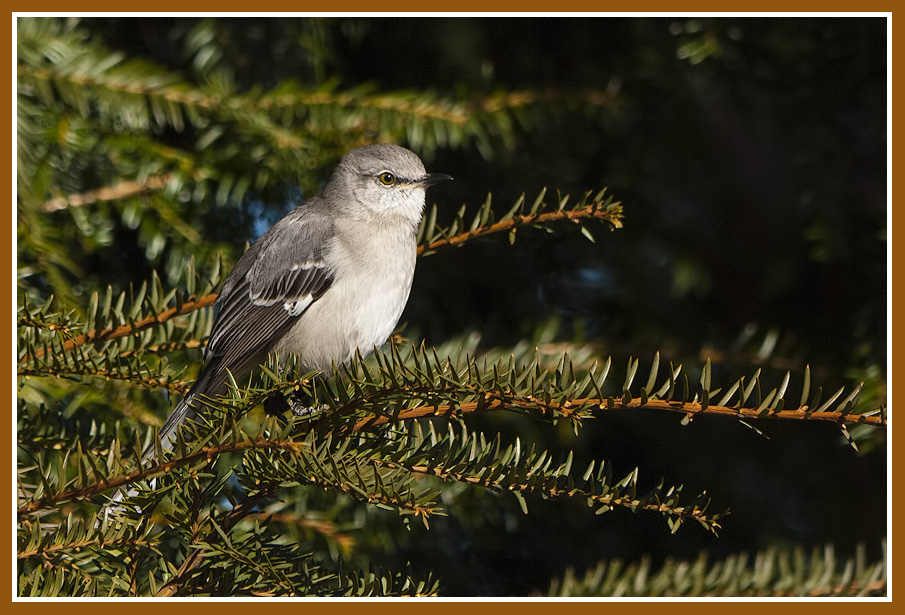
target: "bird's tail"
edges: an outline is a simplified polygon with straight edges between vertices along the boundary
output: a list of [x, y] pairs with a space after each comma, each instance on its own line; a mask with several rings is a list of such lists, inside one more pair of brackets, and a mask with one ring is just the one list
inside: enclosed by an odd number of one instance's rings
[[[143, 451], [141, 462], [142, 466], [156, 458], [157, 454], [157, 441], [159, 440], [161, 450], [166, 451], [173, 449], [176, 431], [186, 421], [194, 419], [197, 415], [192, 403], [198, 396], [215, 394], [220, 387], [209, 387], [212, 380], [211, 373], [216, 370], [206, 369], [201, 375], [186, 395], [176, 406], [170, 414], [158, 433], [158, 438], [154, 439]], [[99, 527], [110, 519], [123, 513], [126, 509], [121, 503], [124, 498], [136, 495], [137, 491], [133, 488], [118, 488], [99, 512], [95, 527]]]

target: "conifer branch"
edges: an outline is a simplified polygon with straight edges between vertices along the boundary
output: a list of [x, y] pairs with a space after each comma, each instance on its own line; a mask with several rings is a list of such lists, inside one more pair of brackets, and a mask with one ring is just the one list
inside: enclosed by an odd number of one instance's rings
[[70, 325], [48, 321], [43, 319], [33, 317], [31, 314], [25, 314], [17, 319], [17, 327], [22, 328], [30, 328], [54, 332], [58, 331], [65, 337], [72, 337], [72, 328]]
[[[212, 529], [204, 538], [203, 542], [209, 545], [218, 543], [241, 520], [253, 512], [260, 502], [275, 489], [277, 485], [273, 484], [263, 487], [258, 491], [246, 497], [228, 513], [219, 524], [219, 528]], [[158, 597], [168, 597], [176, 595], [185, 583], [189, 580], [196, 569], [202, 564], [206, 549], [202, 547], [191, 549], [175, 575], [163, 586], [157, 594]]]
[[281, 512], [260, 512], [249, 515], [249, 519], [269, 522], [280, 523], [290, 526], [296, 526], [304, 530], [310, 530], [325, 537], [328, 541], [335, 542], [345, 552], [351, 552], [356, 543], [355, 536], [351, 533], [340, 531], [334, 522], [318, 519], [311, 519], [298, 515]]
[[208, 446], [169, 461], [156, 463], [148, 467], [120, 477], [108, 479], [104, 478], [98, 482], [56, 493], [48, 494], [27, 503], [17, 508], [17, 517], [22, 517], [66, 501], [84, 499], [110, 489], [115, 489], [133, 484], [140, 481], [170, 472], [174, 469], [204, 460], [210, 460], [224, 453], [245, 451], [253, 449], [270, 450], [296, 450], [309, 446], [303, 442], [260, 440], [243, 441], [215, 446]]
[[610, 493], [596, 493], [578, 488], [573, 485], [565, 488], [545, 483], [506, 485], [485, 475], [470, 475], [454, 471], [435, 465], [418, 465], [406, 466], [402, 464], [387, 461], [382, 463], [390, 467], [402, 468], [412, 472], [465, 483], [482, 487], [498, 493], [516, 492], [526, 495], [541, 495], [546, 498], [556, 498], [565, 499], [570, 498], [583, 499], [605, 507], [613, 507], [618, 506], [655, 512], [677, 518], [697, 521], [715, 533], [721, 526], [715, 521], [719, 516], [714, 517], [706, 515], [704, 509], [697, 506], [679, 506], [653, 501], [641, 502], [638, 498], [628, 494]]
[[571, 210], [565, 210], [553, 211], [540, 214], [519, 215], [472, 231], [466, 231], [453, 236], [436, 239], [427, 245], [419, 246], [419, 254], [425, 251], [431, 252], [439, 248], [450, 246], [458, 246], [469, 240], [501, 232], [511, 232], [520, 227], [541, 225], [547, 223], [564, 220], [576, 223], [580, 220], [593, 219], [609, 222], [617, 228], [621, 228], [621, 210], [614, 208], [601, 208], [602, 202], [594, 202], [587, 206]]
[[188, 340], [183, 342], [169, 342], [143, 348], [121, 351], [118, 356], [121, 358], [128, 358], [145, 354], [163, 355], [168, 354], [174, 351], [191, 350], [203, 349], [207, 344], [207, 340]]
[[148, 177], [144, 182], [130, 180], [122, 181], [116, 184], [77, 194], [66, 196], [56, 197], [46, 201], [40, 206], [40, 211], [46, 213], [57, 211], [70, 207], [79, 207], [92, 204], [99, 201], [110, 201], [127, 198], [157, 190], [165, 187], [174, 175], [170, 173]]
[[555, 201], [551, 203], [546, 199], [547, 191], [545, 187], [529, 205], [523, 194], [509, 210], [497, 220], [490, 194], [469, 222], [465, 218], [466, 206], [462, 206], [448, 226], [442, 227], [437, 224], [438, 210], [435, 204], [424, 217], [418, 232], [418, 244], [419, 254], [431, 254], [438, 248], [460, 245], [472, 239], [508, 231], [510, 243], [514, 242], [518, 229], [529, 226], [547, 228], [548, 224], [565, 220], [577, 224], [585, 236], [593, 242], [594, 236], [581, 222], [588, 220], [598, 220], [606, 223], [612, 229], [622, 228], [623, 211], [621, 204], [606, 194], [606, 188], [593, 195], [589, 191], [572, 204], [570, 195], [558, 195]]
[[[637, 373], [639, 360], [629, 360], [621, 395], [606, 396], [601, 393], [610, 374], [610, 360], [581, 374], [577, 373], [568, 354], [561, 356], [554, 375], [542, 367], [539, 356], [525, 365], [519, 365], [514, 355], [480, 367], [474, 358], [456, 362], [451, 359], [441, 361], [434, 352], [425, 348], [409, 347], [405, 356], [398, 346], [391, 346], [389, 355], [376, 354], [379, 372], [375, 375], [357, 360], [344, 371], [350, 382], [346, 394], [345, 417], [361, 410], [371, 415], [357, 418], [341, 427], [355, 431], [367, 429], [395, 420], [432, 416], [454, 416], [459, 413], [478, 413], [503, 409], [521, 412], [538, 412], [547, 418], [564, 418], [576, 421], [595, 416], [606, 410], [647, 408], [682, 413], [684, 425], [698, 415], [730, 416], [738, 420], [777, 419], [831, 422], [837, 424], [853, 446], [845, 424], [863, 424], [886, 427], [886, 408], [854, 413], [863, 387], [859, 384], [846, 395], [844, 386], [824, 400], [822, 386], [811, 391], [809, 367], [805, 372], [803, 387], [796, 406], [788, 411], [783, 406], [790, 400], [788, 372], [780, 386], [762, 395], [759, 369], [749, 380], [742, 378], [725, 388], [714, 388], [711, 382], [711, 363], [707, 361], [702, 371], [699, 391], [690, 402], [692, 391], [687, 379], [678, 380], [682, 367], [670, 367], [665, 380], [658, 386], [659, 352], [655, 356], [648, 380], [638, 396], [631, 395], [631, 386]], [[381, 409], [393, 407], [392, 414]], [[401, 396], [406, 404], [398, 403]]]
[[613, 105], [616, 101], [615, 91], [608, 91], [588, 89], [571, 92], [564, 90], [549, 89], [542, 91], [533, 91], [529, 90], [506, 92], [499, 95], [492, 96], [478, 102], [477, 106], [482, 110], [488, 112], [495, 112], [505, 109], [515, 109], [540, 103], [561, 102], [575, 100], [601, 107]]
[[[108, 329], [96, 330], [70, 338], [63, 343], [61, 351], [66, 352], [84, 344], [103, 342], [131, 335], [143, 330], [163, 323], [173, 318], [191, 313], [197, 310], [213, 305], [217, 299], [218, 293], [210, 293], [192, 301], [187, 301], [180, 306], [171, 308], [155, 314], [151, 314], [135, 322]], [[44, 348], [38, 348], [35, 353], [36, 358], [42, 357], [45, 353]], [[24, 356], [22, 361], [27, 360]]]
[[180, 83], [175, 75], [168, 75], [165, 84], [161, 84], [159, 79], [153, 79], [153, 85], [149, 83], [133, 82], [129, 83], [107, 73], [98, 73], [94, 75], [82, 74], [61, 70], [57, 67], [35, 67], [17, 64], [17, 76], [31, 78], [49, 82], [64, 80], [79, 86], [100, 88], [131, 95], [149, 96], [154, 95], [171, 102], [189, 106], [195, 106], [207, 109], [214, 109], [220, 104], [220, 100], [215, 97], [207, 96], [196, 90], [186, 90], [184, 84], [180, 87], [173, 87], [173, 84]]
[[502, 93], [463, 103], [440, 99], [430, 94], [421, 94], [415, 98], [407, 97], [405, 93], [367, 94], [361, 91], [337, 92], [322, 89], [317, 91], [303, 90], [291, 83], [280, 84], [273, 92], [252, 99], [247, 96], [236, 95], [226, 98], [190, 89], [171, 75], [165, 75], [164, 83], [152, 82], [127, 81], [106, 73], [88, 74], [62, 71], [57, 68], [35, 67], [17, 64], [17, 76], [47, 81], [66, 80], [78, 86], [100, 88], [131, 95], [154, 96], [171, 103], [216, 111], [226, 105], [238, 108], [253, 102], [255, 108], [263, 110], [284, 109], [288, 107], [306, 107], [329, 106], [387, 111], [407, 115], [419, 122], [441, 121], [462, 127], [475, 121], [475, 112], [492, 114], [543, 103], [576, 101], [602, 107], [613, 105], [614, 93], [597, 90], [586, 90], [575, 92], [563, 90], [530, 91], [526, 90]]
[[17, 550], [17, 559], [39, 558], [48, 559], [57, 553], [87, 549], [102, 546], [123, 548], [134, 547], [151, 548], [157, 545], [154, 541], [143, 539], [133, 539], [105, 540], [101, 541], [94, 537], [71, 542], [48, 544], [43, 544], [31, 549]]
[[300, 90], [292, 93], [278, 92], [264, 96], [256, 102], [259, 108], [268, 110], [292, 107], [335, 106], [345, 108], [369, 109], [376, 111], [390, 111], [411, 116], [419, 121], [441, 120], [459, 126], [464, 126], [474, 119], [466, 107], [454, 103], [423, 96], [416, 100], [407, 99], [396, 95], [386, 94], [364, 95], [360, 92], [306, 91]]
[[[147, 99], [159, 110], [167, 109], [169, 123], [181, 127], [184, 120], [183, 115], [193, 116], [192, 108], [222, 114], [223, 119], [236, 121], [249, 131], [265, 137], [271, 145], [284, 150], [301, 150], [308, 144], [306, 139], [274, 122], [265, 114], [255, 112], [253, 102], [242, 96], [231, 95], [210, 95], [192, 87], [174, 75], [162, 72], [143, 79], [136, 78], [137, 71], [148, 67], [126, 63], [116, 64], [104, 71], [88, 74], [82, 65], [71, 66], [33, 67], [18, 64], [17, 75], [20, 79], [34, 80], [58, 84], [65, 82], [67, 86], [76, 86], [81, 93], [89, 88], [115, 95], [126, 104], [135, 103], [126, 99]], [[99, 58], [104, 56], [92, 50], [82, 50]], [[177, 106], [186, 107], [186, 112], [176, 111]]]
[[753, 556], [743, 553], [710, 563], [705, 553], [691, 561], [669, 559], [658, 569], [654, 570], [650, 556], [624, 566], [621, 561], [601, 562], [581, 576], [569, 568], [560, 579], [554, 579], [547, 592], [547, 596], [566, 597], [667, 597], [743, 596], [784, 598], [793, 597], [845, 597], [884, 596], [888, 589], [885, 543], [883, 559], [868, 563], [864, 544], [859, 544], [853, 557], [842, 560], [836, 554], [833, 545], [813, 549], [809, 556], [803, 548], [789, 549], [770, 548]]
[[144, 377], [135, 374], [114, 369], [110, 370], [104, 369], [90, 369], [86, 367], [69, 367], [60, 365], [39, 369], [31, 367], [19, 367], [16, 374], [26, 379], [33, 377], [72, 378], [76, 376], [102, 378], [106, 380], [117, 380], [130, 383], [140, 387], [152, 389], [157, 388], [162, 388], [173, 393], [186, 393], [192, 384], [185, 381], [171, 381], [164, 378]]
[[403, 97], [398, 94], [365, 94], [361, 92], [336, 92], [328, 90], [312, 91], [299, 90], [288, 92], [290, 86], [286, 84], [273, 93], [262, 96], [257, 102], [257, 107], [266, 110], [296, 107], [331, 106], [388, 111], [412, 116], [415, 120], [424, 122], [439, 120], [462, 127], [474, 121], [476, 112], [491, 114], [518, 109], [541, 103], [576, 101], [602, 107], [613, 105], [614, 94], [599, 90], [586, 90], [575, 92], [563, 90], [530, 91], [526, 90], [506, 92], [471, 101], [461, 102], [440, 99], [434, 96], [422, 94], [415, 99]]
[[666, 410], [683, 414], [691, 419], [700, 415], [728, 416], [739, 419], [778, 419], [831, 422], [840, 425], [847, 423], [866, 424], [886, 428], [886, 415], [879, 413], [853, 414], [833, 411], [813, 412], [806, 406], [794, 409], [766, 412], [752, 408], [739, 408], [720, 406], [703, 407], [701, 403], [660, 400], [649, 400], [642, 402], [641, 398], [635, 398], [627, 403], [619, 399], [601, 399], [589, 398], [565, 400], [561, 403], [551, 404], [529, 396], [524, 398], [495, 397], [487, 394], [481, 402], [464, 402], [452, 405], [419, 406], [401, 411], [395, 416], [382, 415], [359, 419], [353, 426], [353, 431], [361, 431], [392, 422], [431, 416], [448, 416], [504, 410], [522, 410], [533, 407], [548, 413], [556, 413], [566, 417], [577, 416], [577, 410], [599, 412], [611, 410], [644, 409]]

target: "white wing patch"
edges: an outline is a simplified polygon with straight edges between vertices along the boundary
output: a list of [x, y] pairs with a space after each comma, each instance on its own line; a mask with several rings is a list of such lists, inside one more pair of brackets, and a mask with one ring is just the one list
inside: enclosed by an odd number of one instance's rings
[[[327, 265], [321, 260], [307, 260], [302, 262], [290, 264], [288, 271], [280, 280], [270, 281], [270, 288], [262, 287], [256, 291], [249, 290], [249, 298], [254, 305], [266, 307], [272, 306], [287, 298], [286, 284], [291, 286], [296, 278], [301, 275], [298, 271], [306, 271], [314, 269], [323, 269]], [[285, 302], [283, 306], [291, 316], [298, 316], [315, 300], [310, 294]], [[249, 276], [255, 274], [253, 269]], [[266, 294], [266, 298], [261, 297]]]
[[304, 270], [308, 270], [314, 268], [323, 268], [326, 264], [322, 261], [306, 261], [302, 263], [295, 263], [290, 267], [290, 271]]
[[283, 307], [291, 317], [296, 317], [302, 314], [309, 305], [313, 302], [313, 298], [311, 294], [309, 294], [299, 299], [294, 301], [284, 303]]

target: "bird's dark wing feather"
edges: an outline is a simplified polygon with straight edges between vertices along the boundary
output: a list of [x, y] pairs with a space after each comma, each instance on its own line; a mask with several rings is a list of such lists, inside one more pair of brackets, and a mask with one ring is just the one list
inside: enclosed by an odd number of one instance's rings
[[[273, 345], [308, 307], [328, 289], [332, 282], [332, 274], [323, 259], [327, 241], [332, 234], [332, 222], [319, 214], [310, 202], [304, 206], [292, 212], [279, 221], [252, 246], [240, 260], [224, 284], [217, 302], [219, 309], [208, 346], [212, 364], [216, 372], [228, 369], [235, 375], [243, 375], [260, 363]], [[210, 385], [218, 386], [217, 378], [213, 378]]]
[[[238, 377], [244, 376], [262, 362], [273, 345], [292, 325], [332, 284], [332, 273], [322, 260], [329, 240], [333, 233], [332, 222], [318, 213], [314, 205], [318, 202], [312, 198], [305, 206], [286, 215], [252, 245], [239, 261], [224, 283], [217, 301], [218, 311], [207, 349], [209, 362], [189, 392], [174, 408], [159, 432], [161, 447], [169, 450], [173, 445], [171, 438], [181, 424], [197, 415], [192, 401], [198, 396], [213, 396], [225, 391], [226, 369]], [[143, 462], [156, 456], [155, 443], [151, 443], [143, 452]], [[121, 500], [125, 492], [119, 489], [112, 498], [113, 503]]]
[[[165, 449], [173, 446], [170, 437], [183, 422], [196, 416], [191, 401], [198, 396], [212, 396], [226, 392], [226, 369], [238, 378], [245, 375], [266, 359], [266, 354], [304, 311], [327, 291], [332, 282], [332, 273], [322, 260], [333, 230], [332, 221], [317, 212], [316, 197], [282, 219], [256, 241], [240, 259], [222, 286], [217, 302], [218, 311], [207, 349], [209, 361], [193, 387], [172, 412], [158, 434]], [[153, 443], [144, 452], [144, 459], [152, 458], [155, 453]]]

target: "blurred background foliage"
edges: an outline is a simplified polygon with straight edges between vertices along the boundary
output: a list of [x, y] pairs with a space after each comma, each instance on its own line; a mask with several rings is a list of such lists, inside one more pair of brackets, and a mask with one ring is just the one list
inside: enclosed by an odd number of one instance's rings
[[[577, 346], [622, 365], [631, 356], [699, 366], [708, 355], [726, 383], [761, 366], [774, 387], [787, 369], [800, 378], [806, 364], [827, 389], [865, 380], [863, 406], [886, 404], [887, 326], [887, 24], [883, 18], [104, 18], [20, 18], [18, 28], [18, 301], [55, 296], [67, 309], [85, 310], [91, 292], [110, 284], [119, 293], [159, 272], [166, 288], [179, 284], [190, 256], [203, 276], [221, 258], [226, 271], [272, 222], [322, 186], [343, 151], [372, 141], [392, 141], [416, 150], [431, 170], [451, 173], [457, 180], [430, 194], [449, 220], [463, 202], [475, 210], [491, 191], [501, 214], [524, 192], [530, 200], [544, 187], [575, 195], [605, 187], [625, 206], [625, 227], [617, 232], [596, 231], [593, 244], [567, 225], [557, 233], [524, 232], [512, 246], [493, 237], [420, 259], [402, 334], [437, 346], [477, 333], [481, 349], [503, 349], [527, 339], [552, 355]], [[622, 476], [638, 465], [643, 480], [683, 483], [689, 492], [708, 491], [717, 509], [730, 508], [719, 538], [690, 525], [673, 536], [659, 515], [591, 514], [582, 506], [537, 501], [524, 517], [515, 502], [476, 490], [451, 497], [450, 515], [406, 532], [394, 514], [346, 506], [332, 522], [355, 538], [343, 555], [354, 562], [433, 569], [449, 595], [503, 595], [542, 591], [569, 566], [582, 571], [610, 558], [694, 558], [703, 550], [713, 558], [771, 547], [833, 545], [844, 555], [863, 542], [872, 558], [880, 557], [887, 522], [885, 437], [882, 430], [852, 430], [862, 452], [852, 451], [832, 425], [758, 422], [762, 435], [736, 422], [709, 417], [684, 427], [669, 412], [608, 413], [575, 436], [568, 430], [497, 416], [470, 417], [473, 427], [525, 437], [554, 450], [576, 449], [576, 464], [607, 458]], [[67, 412], [103, 412], [104, 396], [68, 391]], [[331, 496], [311, 493], [311, 506], [330, 509]], [[157, 394], [155, 412], [164, 414], [166, 401]]]

